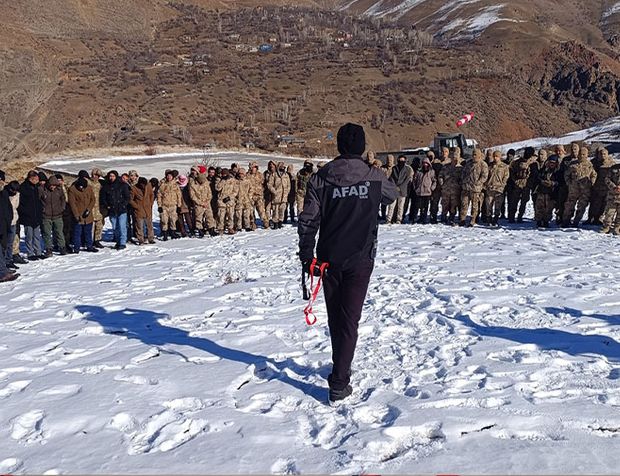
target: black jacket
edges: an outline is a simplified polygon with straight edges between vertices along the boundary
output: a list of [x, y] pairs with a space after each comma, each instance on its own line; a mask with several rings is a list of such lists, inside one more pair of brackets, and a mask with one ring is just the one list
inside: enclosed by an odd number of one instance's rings
[[100, 197], [100, 202], [102, 210], [106, 210], [109, 216], [118, 216], [127, 212], [127, 208], [130, 200], [130, 189], [128, 184], [124, 183], [118, 177], [113, 183], [107, 182], [102, 186]]
[[13, 219], [13, 208], [9, 198], [8, 188], [4, 188], [0, 193], [0, 252], [4, 252], [4, 250], [8, 245], [8, 236], [10, 231], [11, 223]]
[[331, 267], [343, 267], [356, 260], [365, 259], [374, 259], [376, 249], [378, 229], [378, 211], [381, 204], [389, 205], [398, 197], [398, 190], [394, 183], [390, 182], [381, 170], [367, 165], [361, 156], [351, 155], [344, 155], [330, 162], [317, 172], [308, 183], [303, 210], [299, 218], [298, 232], [299, 236], [300, 258], [304, 262], [313, 258], [317, 231], [319, 235], [317, 250], [317, 257], [320, 261], [329, 263]]
[[18, 209], [19, 217], [19, 222], [21, 226], [37, 227], [42, 224], [43, 213], [43, 209], [39, 194], [39, 185], [33, 185], [30, 181], [26, 180], [19, 187], [20, 197]]

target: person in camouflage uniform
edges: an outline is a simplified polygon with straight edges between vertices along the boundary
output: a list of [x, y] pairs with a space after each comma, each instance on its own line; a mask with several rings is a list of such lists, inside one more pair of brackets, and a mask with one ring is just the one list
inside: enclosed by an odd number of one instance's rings
[[[439, 207], [442, 195], [442, 189], [441, 185], [438, 181], [432, 193], [430, 201], [430, 223], [435, 225], [438, 221]], [[428, 157], [431, 162], [431, 165], [435, 173], [435, 177], [438, 178], [444, 166], [448, 165], [450, 162], [450, 150], [446, 147], [442, 147], [442, 156], [438, 158], [434, 157]]]
[[565, 174], [565, 181], [568, 187], [568, 194], [565, 205], [563, 217], [563, 226], [570, 227], [572, 222], [572, 227], [578, 227], [584, 215], [590, 201], [592, 187], [596, 181], [597, 175], [592, 164], [588, 158], [589, 152], [586, 147], [581, 147], [579, 151], [579, 159], [569, 167]]
[[502, 161], [502, 155], [500, 151], [496, 151], [492, 153], [492, 161], [489, 167], [488, 176], [485, 188], [486, 193], [485, 197], [487, 218], [486, 216], [486, 223], [490, 223], [494, 226], [498, 226], [498, 221], [501, 215], [501, 209], [503, 202], [503, 195], [509, 176], [509, 166]]
[[245, 169], [239, 167], [237, 174], [237, 179], [239, 187], [239, 191], [235, 209], [235, 227], [236, 231], [242, 230], [249, 231], [253, 231], [252, 224], [252, 215], [253, 209], [250, 198], [251, 180], [246, 175]]
[[295, 221], [296, 216], [295, 212], [296, 200], [296, 176], [293, 165], [288, 165], [286, 171], [290, 183], [290, 187], [287, 201], [287, 205], [285, 211], [284, 222], [288, 221], [290, 215], [290, 222], [292, 225]]
[[217, 178], [215, 187], [218, 193], [218, 213], [217, 228], [219, 235], [223, 234], [226, 228], [229, 234], [235, 234], [234, 223], [234, 215], [236, 203], [239, 193], [239, 181], [232, 177], [228, 169], [225, 168], [221, 170], [221, 177]]
[[475, 226], [480, 211], [483, 194], [483, 190], [488, 177], [488, 166], [483, 160], [483, 155], [481, 149], [474, 149], [473, 156], [464, 166], [462, 171], [461, 194], [460, 217], [460, 225], [465, 226], [468, 212], [471, 204], [471, 220], [469, 224], [470, 227]]
[[530, 166], [533, 161], [536, 160], [535, 153], [535, 149], [531, 147], [527, 147], [524, 152], [524, 156], [513, 160], [510, 164], [510, 174], [508, 184], [508, 219], [510, 223], [515, 223], [515, 216], [518, 223], [522, 223], [529, 197], [529, 191], [528, 186], [531, 171]]
[[580, 146], [576, 143], [571, 143], [571, 155], [567, 156], [563, 145], [556, 146], [556, 155], [559, 159], [560, 180], [558, 192], [557, 213], [556, 211], [558, 225], [562, 225], [565, 204], [568, 194], [568, 186], [565, 180], [565, 176], [568, 169], [572, 163], [578, 160]]
[[264, 189], [263, 189], [266, 213], [269, 219], [269, 223], [273, 224], [274, 220], [273, 212], [274, 212], [272, 204], [272, 195], [268, 188], [268, 184], [272, 176], [277, 173], [277, 164], [273, 161], [269, 161], [267, 170], [264, 173]]
[[603, 216], [603, 227], [600, 231], [603, 233], [609, 233], [612, 227], [614, 228], [614, 234], [620, 235], [620, 164], [616, 164], [611, 167], [606, 178], [606, 183], [608, 191], [606, 206]]
[[212, 190], [205, 174], [198, 174], [195, 179], [190, 184], [190, 196], [195, 208], [195, 224], [199, 238], [205, 237], [205, 225], [210, 235], [214, 236], [216, 225], [211, 205], [212, 199]]
[[535, 205], [535, 219], [538, 228], [548, 228], [549, 224], [553, 217], [553, 212], [557, 205], [558, 193], [561, 174], [559, 167], [559, 161], [557, 156], [553, 155], [547, 159], [544, 165], [537, 173], [537, 183], [534, 189], [536, 198]]
[[169, 169], [165, 173], [165, 181], [160, 184], [157, 195], [158, 211], [160, 214], [160, 223], [162, 234], [162, 238], [166, 240], [169, 232], [172, 238], [176, 238], [175, 230], [178, 216], [182, 203], [182, 197], [181, 190], [175, 179], [174, 174]]
[[592, 161], [593, 167], [597, 174], [597, 179], [593, 186], [588, 216], [587, 224], [602, 225], [601, 218], [605, 210], [608, 190], [606, 179], [614, 162], [609, 155], [607, 149], [601, 147], [597, 149], [596, 156]]
[[279, 162], [277, 166], [276, 171], [270, 174], [267, 183], [267, 188], [271, 196], [273, 229], [281, 228], [284, 220], [284, 215], [291, 184], [283, 162]]
[[312, 162], [306, 160], [303, 167], [297, 174], [296, 177], [295, 195], [296, 199], [297, 212], [298, 216], [302, 213], [304, 204], [304, 200], [306, 193], [307, 185], [313, 174], [314, 167]]
[[93, 209], [93, 225], [94, 239], [93, 246], [100, 249], [104, 247], [101, 243], [103, 235], [103, 230], [105, 222], [105, 217], [101, 208], [100, 203], [101, 181], [104, 176], [103, 172], [98, 168], [92, 168], [89, 186], [91, 186], [94, 194], [96, 203]]
[[264, 230], [269, 228], [269, 219], [266, 212], [265, 205], [265, 183], [263, 174], [259, 172], [258, 165], [255, 161], [249, 164], [249, 171], [247, 178], [250, 182], [250, 201], [252, 210], [251, 215], [253, 219], [251, 225], [252, 229], [256, 229], [255, 214], [257, 213], [262, 222]]
[[438, 183], [442, 190], [442, 222], [453, 225], [456, 223], [457, 215], [457, 209], [459, 208], [461, 193], [462, 167], [460, 163], [460, 155], [455, 149], [452, 153], [452, 156], [450, 164], [443, 166], [438, 179]]

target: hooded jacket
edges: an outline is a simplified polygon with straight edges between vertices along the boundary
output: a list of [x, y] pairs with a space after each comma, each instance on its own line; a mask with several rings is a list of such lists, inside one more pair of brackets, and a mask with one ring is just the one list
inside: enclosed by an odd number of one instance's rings
[[425, 158], [422, 162], [422, 165], [427, 164], [429, 165], [429, 169], [426, 172], [422, 167], [415, 176], [413, 187], [416, 195], [420, 197], [427, 197], [431, 196], [437, 185], [435, 170], [432, 167], [431, 163], [429, 159]]
[[[43, 217], [46, 219], [56, 219], [62, 217], [66, 207], [66, 200], [65, 193], [55, 177], [52, 177], [46, 184], [45, 186], [39, 188], [39, 196], [41, 201], [43, 212]], [[56, 186], [54, 190], [51, 189], [52, 184]]]
[[390, 205], [398, 196], [398, 190], [380, 169], [368, 166], [360, 155], [347, 154], [340, 156], [320, 169], [309, 181], [303, 209], [299, 217], [299, 255], [302, 262], [313, 259], [317, 232], [319, 232], [317, 256], [320, 261], [328, 262], [332, 268], [343, 267], [355, 260], [363, 259], [372, 260], [375, 256], [378, 232], [378, 211], [381, 204]]

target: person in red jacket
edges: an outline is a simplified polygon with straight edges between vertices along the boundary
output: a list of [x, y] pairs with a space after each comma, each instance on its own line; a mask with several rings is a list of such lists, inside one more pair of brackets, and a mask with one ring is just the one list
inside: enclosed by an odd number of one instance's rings
[[333, 368], [328, 380], [330, 401], [341, 400], [351, 395], [350, 375], [358, 334], [358, 326], [374, 263], [377, 245], [379, 206], [392, 204], [399, 195], [396, 185], [390, 181], [380, 169], [368, 165], [362, 157], [365, 147], [365, 133], [361, 126], [348, 123], [340, 129], [337, 137], [339, 156], [320, 169], [308, 182], [303, 211], [299, 217], [299, 255], [304, 270], [308, 271], [313, 260], [317, 231], [319, 235], [316, 251], [317, 260], [328, 265], [324, 278], [324, 289], [332, 347]]

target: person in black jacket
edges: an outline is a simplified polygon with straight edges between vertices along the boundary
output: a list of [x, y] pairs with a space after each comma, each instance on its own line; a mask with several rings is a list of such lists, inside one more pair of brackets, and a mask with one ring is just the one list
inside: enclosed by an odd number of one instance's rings
[[107, 215], [110, 219], [114, 233], [114, 238], [116, 242], [116, 249], [121, 250], [126, 248], [127, 236], [127, 209], [130, 199], [130, 190], [128, 184], [124, 183], [119, 179], [118, 172], [113, 170], [107, 173], [107, 179], [102, 188], [100, 197], [101, 203], [101, 208], [107, 212]]
[[45, 256], [42, 252], [41, 239], [41, 227], [43, 216], [43, 209], [39, 194], [39, 185], [40, 181], [39, 174], [34, 171], [29, 171], [27, 178], [20, 186], [20, 199], [18, 209], [20, 220], [20, 225], [24, 227], [25, 235], [25, 243], [29, 260], [45, 259]]
[[392, 204], [400, 194], [394, 183], [390, 182], [382, 171], [365, 163], [362, 157], [365, 147], [365, 133], [361, 126], [348, 123], [339, 130], [337, 138], [340, 156], [323, 167], [311, 178], [308, 184], [302, 213], [299, 217], [299, 254], [304, 270], [308, 271], [312, 260], [318, 231], [317, 260], [329, 264], [324, 277], [324, 289], [332, 347], [333, 370], [328, 379], [330, 401], [342, 400], [352, 393], [350, 382], [350, 370], [357, 341], [359, 320], [373, 269], [377, 243], [379, 206]]
[[[5, 257], [6, 253], [5, 250], [9, 245], [9, 238], [11, 235], [11, 224], [13, 217], [13, 208], [9, 198], [11, 190], [7, 185], [0, 192], [0, 283], [5, 282], [12, 281], [18, 278], [19, 274], [13, 273], [8, 269]], [[4, 177], [2, 177], [2, 181], [4, 182]]]

